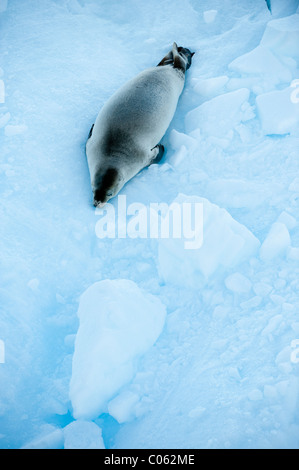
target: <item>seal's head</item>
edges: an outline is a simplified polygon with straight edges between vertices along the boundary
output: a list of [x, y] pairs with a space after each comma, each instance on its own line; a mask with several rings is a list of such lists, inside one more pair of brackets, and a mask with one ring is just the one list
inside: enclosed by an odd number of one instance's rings
[[94, 200], [94, 207], [102, 207], [113, 197], [119, 192], [122, 187], [124, 183], [123, 179], [119, 173], [117, 169], [111, 167], [106, 169], [105, 171], [98, 171], [96, 175], [93, 188]]
[[168, 54], [162, 59], [158, 65], [159, 66], [171, 65], [175, 68], [182, 69], [184, 72], [191, 67], [192, 58], [195, 53], [186, 48], [182, 47], [178, 47], [174, 41], [173, 45], [172, 50], [168, 52]]

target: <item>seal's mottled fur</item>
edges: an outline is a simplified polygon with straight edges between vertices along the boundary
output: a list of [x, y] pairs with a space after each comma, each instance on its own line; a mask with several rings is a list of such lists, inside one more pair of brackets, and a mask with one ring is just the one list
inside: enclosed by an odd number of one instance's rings
[[104, 105], [90, 131], [86, 145], [86, 149], [95, 206], [101, 206], [120, 191], [124, 184], [137, 174], [140, 170], [162, 158], [164, 149], [159, 143], [166, 131], [174, 115], [185, 81], [185, 71], [190, 67], [193, 54], [187, 48], [179, 47], [174, 43], [172, 49], [156, 67], [150, 68], [142, 72], [119, 89]]

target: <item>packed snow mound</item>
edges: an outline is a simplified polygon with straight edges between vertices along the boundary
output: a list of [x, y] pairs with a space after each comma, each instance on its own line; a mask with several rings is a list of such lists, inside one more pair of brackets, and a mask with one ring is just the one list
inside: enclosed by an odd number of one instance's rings
[[246, 227], [235, 220], [232, 217], [226, 210], [212, 203], [207, 199], [196, 196], [187, 196], [183, 194], [179, 194], [173, 202], [179, 203], [202, 204], [203, 215], [202, 224], [202, 245], [197, 249], [186, 249], [184, 240], [172, 238], [159, 240], [159, 272], [164, 281], [189, 288], [195, 288], [203, 285], [206, 280], [209, 280], [218, 270], [218, 275], [227, 270], [234, 267], [256, 255], [260, 242]]
[[163, 329], [166, 313], [166, 308], [159, 299], [145, 292], [132, 281], [124, 279], [106, 280], [97, 282], [87, 289], [81, 297], [78, 311], [79, 323], [78, 331], [76, 336], [70, 385], [70, 397], [73, 408], [73, 416], [77, 419], [93, 419], [103, 412], [107, 411], [107, 402], [112, 399], [122, 386], [129, 382], [134, 375], [136, 360], [154, 344]]

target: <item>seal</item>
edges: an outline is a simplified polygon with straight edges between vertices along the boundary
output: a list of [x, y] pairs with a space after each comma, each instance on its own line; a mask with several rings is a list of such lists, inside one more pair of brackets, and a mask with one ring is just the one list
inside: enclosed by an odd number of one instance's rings
[[191, 59], [194, 54], [188, 48], [180, 47], [174, 42], [172, 49], [160, 62], [157, 66], [145, 70], [130, 80], [114, 93], [103, 106], [90, 130], [86, 144], [86, 151], [94, 202], [94, 206], [102, 207], [110, 199], [116, 196], [125, 184], [144, 168], [161, 160], [165, 149], [160, 143], [175, 113], [178, 101], [184, 87], [186, 70], [191, 66]]

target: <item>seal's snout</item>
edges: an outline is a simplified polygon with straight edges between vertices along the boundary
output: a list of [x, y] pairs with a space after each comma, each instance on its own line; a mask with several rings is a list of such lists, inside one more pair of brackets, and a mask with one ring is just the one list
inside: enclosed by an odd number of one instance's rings
[[105, 202], [101, 202], [96, 200], [94, 200], [94, 207], [99, 208], [103, 208], [105, 206]]

